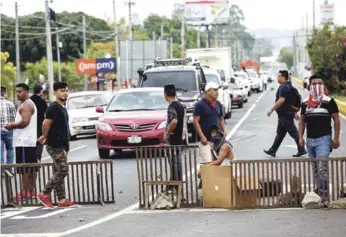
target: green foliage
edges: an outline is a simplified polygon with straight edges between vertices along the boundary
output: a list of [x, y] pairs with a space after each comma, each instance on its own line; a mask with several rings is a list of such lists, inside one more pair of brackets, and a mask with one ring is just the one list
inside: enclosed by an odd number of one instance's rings
[[294, 55], [293, 48], [289, 48], [285, 47], [280, 50], [279, 61], [286, 64], [288, 69], [291, 69], [293, 65], [294, 61]]
[[[47, 77], [47, 60], [44, 58], [38, 62], [34, 63], [26, 63], [26, 69], [25, 77], [29, 79], [29, 86], [33, 86], [35, 84], [39, 82], [39, 75], [42, 74], [46, 79]], [[61, 69], [62, 81], [66, 81], [69, 85], [69, 86], [78, 85], [82, 84], [83, 78], [84, 77], [76, 73], [75, 68], [75, 63], [73, 62], [68, 62], [66, 63], [61, 63]], [[58, 63], [54, 61], [53, 65], [54, 71], [54, 81], [58, 81]]]
[[8, 59], [10, 56], [8, 52], [0, 52], [1, 73], [1, 85], [7, 88], [8, 93], [8, 97], [11, 98], [13, 89], [14, 87], [14, 82], [16, 78], [16, 69], [13, 64], [12, 62], [8, 62]]
[[346, 27], [340, 27], [334, 26], [330, 24], [326, 24], [322, 29], [315, 29], [308, 43], [307, 47], [312, 65], [312, 70], [315, 74], [319, 74], [324, 80], [329, 89], [333, 90], [338, 91], [346, 87], [345, 81], [341, 79], [342, 75], [341, 71], [342, 72], [346, 70]]

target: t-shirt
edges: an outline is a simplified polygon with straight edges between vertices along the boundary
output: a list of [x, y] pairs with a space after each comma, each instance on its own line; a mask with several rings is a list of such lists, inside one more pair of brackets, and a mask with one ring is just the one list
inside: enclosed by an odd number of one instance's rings
[[276, 98], [275, 102], [277, 102], [281, 97], [285, 98], [285, 101], [283, 105], [279, 108], [276, 111], [279, 117], [280, 116], [294, 116], [295, 112], [293, 110], [290, 106], [290, 102], [289, 101], [291, 93], [292, 93], [291, 82], [287, 81], [287, 82], [281, 84], [278, 89], [276, 94]]
[[200, 121], [199, 122], [203, 133], [205, 137], [209, 140], [210, 140], [210, 132], [212, 125], [220, 126], [219, 121], [224, 115], [223, 113], [222, 104], [218, 101], [216, 101], [216, 106], [214, 107], [209, 104], [205, 98], [203, 98], [196, 103], [194, 108], [194, 112], [193, 113], [194, 117], [200, 117]]
[[37, 114], [37, 135], [38, 137], [42, 136], [42, 127], [43, 121], [45, 117], [45, 113], [48, 107], [44, 99], [41, 97], [37, 95], [32, 95], [30, 98], [35, 104], [38, 113]]
[[339, 113], [338, 106], [333, 98], [324, 95], [320, 104], [317, 108], [309, 108], [307, 104], [307, 99], [302, 103], [301, 113], [305, 118], [307, 134], [307, 138], [318, 138], [329, 135], [332, 135], [331, 119], [331, 115], [335, 113]]
[[69, 120], [68, 115], [66, 108], [55, 101], [51, 103], [46, 112], [46, 119], [48, 119], [53, 120], [48, 135], [47, 144], [52, 147], [55, 148], [63, 148], [67, 150], [68, 152], [69, 148], [69, 137], [70, 131], [69, 133], [68, 118]]
[[167, 128], [171, 121], [175, 119], [177, 120], [177, 124], [175, 128], [169, 138], [169, 141], [170, 145], [182, 145], [182, 137], [184, 125], [184, 113], [185, 113], [183, 105], [178, 101], [174, 101], [170, 103], [170, 104], [167, 111]]

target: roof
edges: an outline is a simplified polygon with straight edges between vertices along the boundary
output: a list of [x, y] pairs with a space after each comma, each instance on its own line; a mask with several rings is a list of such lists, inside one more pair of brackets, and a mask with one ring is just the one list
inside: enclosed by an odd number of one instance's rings
[[81, 92], [77, 92], [69, 93], [69, 97], [76, 97], [80, 96], [93, 95], [111, 94], [113, 93], [106, 91], [79, 91]]
[[151, 68], [145, 71], [145, 73], [155, 72], [170, 71], [194, 71], [196, 70], [196, 66], [188, 65], [175, 65], [173, 66], [164, 66]]
[[144, 87], [142, 88], [137, 88], [123, 89], [116, 92], [118, 94], [130, 93], [137, 92], [163, 92], [164, 90], [164, 88], [162, 87]]

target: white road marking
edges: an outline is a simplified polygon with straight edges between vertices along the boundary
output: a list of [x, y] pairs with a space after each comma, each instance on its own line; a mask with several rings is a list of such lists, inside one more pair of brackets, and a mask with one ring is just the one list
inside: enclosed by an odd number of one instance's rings
[[15, 208], [10, 208], [2, 209], [1, 212], [1, 217], [0, 219], [3, 219], [11, 217], [17, 215], [21, 214], [34, 210], [41, 208], [42, 207], [23, 207], [19, 209]]
[[297, 149], [297, 145], [283, 145], [283, 146], [291, 148]]
[[[82, 149], [88, 146], [86, 145], [82, 145], [80, 146], [79, 146], [70, 150], [69, 152], [71, 152]], [[41, 161], [49, 159], [51, 159], [51, 157], [49, 156], [42, 158]]]
[[226, 137], [227, 140], [230, 140], [236, 132], [249, 116], [253, 110], [256, 106], [257, 104], [263, 97], [266, 93], [265, 91], [258, 99], [255, 104], [253, 104], [243, 117], [239, 120], [237, 124], [235, 125], [231, 131]]
[[67, 208], [63, 209], [59, 209], [59, 210], [38, 216], [29, 216], [21, 215], [15, 216], [9, 219], [14, 219], [18, 220], [19, 219], [38, 219], [45, 218], [60, 214], [64, 212], [66, 212], [74, 209], [76, 208]]

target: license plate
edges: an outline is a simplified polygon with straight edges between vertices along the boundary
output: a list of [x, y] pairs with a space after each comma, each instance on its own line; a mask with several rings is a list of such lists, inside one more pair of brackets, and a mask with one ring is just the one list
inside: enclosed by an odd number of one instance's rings
[[95, 129], [95, 126], [91, 125], [93, 126], [86, 126], [85, 129]]
[[130, 144], [138, 144], [142, 142], [142, 138], [138, 136], [132, 136], [127, 138], [127, 142]]

